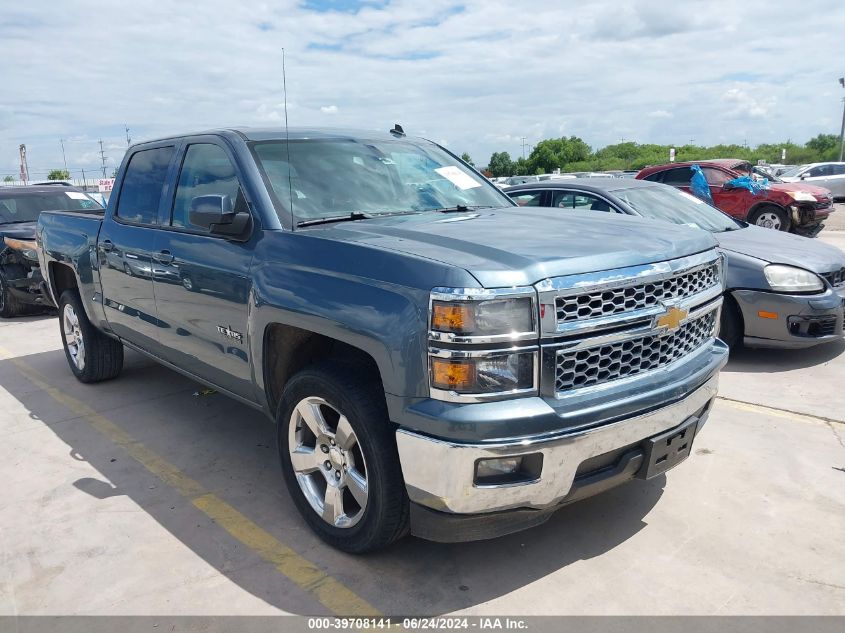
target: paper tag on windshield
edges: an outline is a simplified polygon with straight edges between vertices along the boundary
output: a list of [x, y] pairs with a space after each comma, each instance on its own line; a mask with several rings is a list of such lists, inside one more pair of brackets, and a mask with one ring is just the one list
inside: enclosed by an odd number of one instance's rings
[[434, 171], [451, 182], [459, 189], [464, 190], [480, 187], [481, 184], [455, 166], [448, 166], [446, 167], [436, 168]]
[[83, 193], [79, 192], [67, 191], [69, 192], [65, 192], [67, 196], [73, 199], [82, 200], [88, 200], [88, 197]]

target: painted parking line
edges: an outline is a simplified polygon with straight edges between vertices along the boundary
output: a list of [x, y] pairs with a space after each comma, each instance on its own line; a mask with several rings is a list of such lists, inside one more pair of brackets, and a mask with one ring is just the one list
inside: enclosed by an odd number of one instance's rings
[[102, 435], [120, 447], [147, 470], [173, 488], [233, 537], [263, 559], [274, 565], [276, 570], [302, 589], [312, 595], [329, 610], [337, 615], [360, 616], [381, 615], [378, 610], [339, 581], [283, 543], [230, 505], [138, 441], [108, 419], [80, 401], [54, 387], [42, 374], [0, 346], [0, 359], [8, 360], [28, 379], [52, 398], [85, 420]]

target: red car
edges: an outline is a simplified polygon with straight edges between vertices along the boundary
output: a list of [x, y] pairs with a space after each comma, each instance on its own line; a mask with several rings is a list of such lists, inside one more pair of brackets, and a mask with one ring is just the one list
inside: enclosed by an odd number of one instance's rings
[[716, 207], [735, 218], [768, 228], [793, 232], [812, 237], [824, 227], [822, 223], [834, 209], [831, 191], [803, 183], [787, 183], [771, 178], [766, 189], [756, 194], [746, 189], [725, 184], [738, 177], [750, 175], [754, 167], [747, 161], [736, 159], [717, 159], [700, 161], [680, 162], [648, 167], [637, 173], [636, 178], [668, 184], [690, 193], [691, 165], [696, 164], [700, 166], [709, 185], [712, 198]]

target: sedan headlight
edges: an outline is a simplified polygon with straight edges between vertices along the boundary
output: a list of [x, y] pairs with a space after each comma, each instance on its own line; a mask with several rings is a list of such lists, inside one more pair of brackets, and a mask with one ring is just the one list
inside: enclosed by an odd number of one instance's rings
[[800, 191], [791, 191], [787, 193], [796, 201], [799, 202], [817, 202], [816, 197], [812, 193]]
[[38, 262], [37, 245], [34, 240], [24, 240], [8, 237], [4, 237], [4, 242], [7, 247], [18, 252], [26, 259]]
[[801, 292], [806, 293], [823, 291], [825, 287], [824, 283], [820, 277], [814, 273], [801, 268], [785, 265], [773, 264], [765, 267], [764, 272], [766, 279], [772, 290], [780, 292]]

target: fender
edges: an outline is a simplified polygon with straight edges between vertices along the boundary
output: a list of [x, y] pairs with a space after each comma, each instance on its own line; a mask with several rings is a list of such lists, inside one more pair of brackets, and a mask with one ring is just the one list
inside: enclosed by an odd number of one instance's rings
[[[438, 285], [465, 286], [479, 284], [466, 271], [422, 258], [414, 258], [364, 244], [340, 242], [319, 238], [319, 230], [305, 232], [266, 231], [257, 249], [252, 272], [253, 295], [248, 337], [258, 400], [266, 405], [268, 401], [264, 375], [264, 335], [269, 325], [276, 323], [289, 325], [343, 342], [366, 353], [373, 358], [380, 372], [385, 393], [404, 397], [424, 397], [428, 395], [427, 340], [428, 303], [431, 288]], [[353, 274], [349, 262], [355, 262]]]

